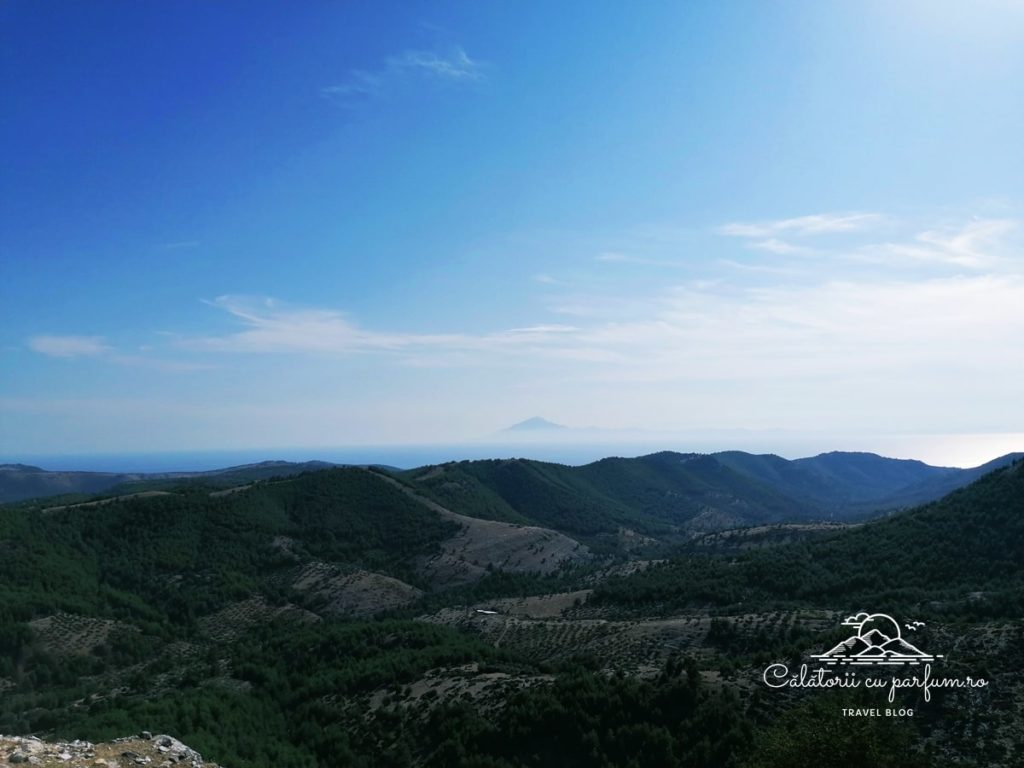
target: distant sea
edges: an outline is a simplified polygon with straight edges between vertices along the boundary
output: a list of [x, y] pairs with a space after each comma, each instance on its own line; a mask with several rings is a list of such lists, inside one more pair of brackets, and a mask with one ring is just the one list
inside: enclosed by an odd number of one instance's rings
[[520, 437], [514, 440], [486, 440], [441, 444], [369, 445], [356, 446], [118, 453], [24, 455], [0, 454], [0, 463], [28, 463], [48, 470], [127, 472], [201, 471], [272, 460], [301, 462], [317, 460], [342, 464], [380, 464], [405, 469], [451, 461], [502, 458], [527, 458], [579, 466], [608, 456], [633, 457], [666, 450], [683, 453], [740, 450], [759, 454], [772, 452], [789, 460], [833, 450], [868, 451], [893, 458], [917, 459], [936, 466], [973, 467], [1008, 453], [1024, 451], [1024, 433], [934, 434], [882, 435], [877, 436], [809, 434], [777, 432], [747, 432], [738, 430], [684, 434], [630, 433], [619, 435], [610, 432], [575, 430], [569, 435]]
[[201, 471], [272, 460], [303, 462], [316, 460], [341, 464], [380, 464], [405, 469], [451, 461], [496, 458], [527, 458], [569, 464], [583, 464], [611, 455], [632, 457], [664, 449], [652, 446], [630, 445], [625, 450], [617, 451], [608, 445], [506, 444], [501, 445], [473, 443], [445, 445], [361, 446], [323, 448], [267, 449], [73, 455], [35, 455], [0, 457], [0, 463], [19, 463], [33, 465], [51, 471], [150, 472]]

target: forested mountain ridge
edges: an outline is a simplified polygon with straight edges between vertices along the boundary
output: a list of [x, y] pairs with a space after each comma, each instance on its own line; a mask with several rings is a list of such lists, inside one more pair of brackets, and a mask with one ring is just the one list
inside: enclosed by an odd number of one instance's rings
[[926, 479], [914, 484], [893, 492], [885, 502], [890, 505], [901, 507], [912, 507], [940, 498], [979, 479], [993, 471], [1024, 459], [1024, 453], [1017, 452], [1002, 456], [979, 466]]
[[114, 491], [128, 493], [149, 489], [173, 486], [189, 479], [213, 487], [225, 488], [274, 477], [289, 476], [331, 467], [336, 465], [320, 461], [298, 463], [282, 461], [266, 461], [205, 471], [157, 472], [153, 473], [127, 472], [50, 471], [35, 466], [20, 464], [0, 464], [0, 503], [68, 494], [96, 494]]
[[[524, 459], [451, 462], [404, 471], [385, 468], [420, 485], [422, 490], [460, 513], [490, 519], [552, 526], [569, 534], [590, 535], [614, 533], [620, 526], [647, 532], [678, 527], [694, 532], [771, 522], [822, 519], [842, 520], [917, 505], [940, 497], [1021, 456], [1013, 453], [969, 470], [931, 466], [918, 461], [891, 459], [873, 454], [834, 452], [797, 460], [732, 451], [709, 454], [690, 454], [667, 451], [629, 459], [610, 457], [578, 467]], [[64, 494], [63, 504], [86, 500], [90, 494], [122, 495], [143, 491], [161, 491], [188, 482], [213, 488], [228, 488], [275, 477], [291, 476], [337, 465], [318, 461], [304, 462], [269, 461], [201, 472], [125, 473], [49, 471], [25, 464], [0, 464], [0, 503]]]
[[844, 513], [913, 506], [937, 499], [995, 470], [1023, 457], [1024, 453], [1011, 453], [970, 469], [931, 466], [920, 461], [888, 458], [869, 453], [847, 452], [831, 452], [789, 461], [773, 455], [753, 455], [734, 451], [715, 454], [718, 460], [750, 476], [755, 477], [792, 496], [806, 498], [820, 505], [823, 510]]
[[[53, 611], [71, 611], [114, 618], [152, 616], [189, 621], [255, 595], [274, 602], [290, 591], [305, 593], [307, 606], [365, 588], [370, 608], [383, 592], [412, 599], [422, 591], [479, 580], [491, 569], [550, 572], [564, 561], [586, 557], [586, 548], [561, 534], [541, 528], [463, 518], [421, 497], [382, 472], [356, 468], [335, 468], [247, 486], [228, 493], [188, 485], [156, 496], [115, 498], [100, 504], [87, 503], [40, 510], [26, 503], [0, 509], [0, 607], [25, 620]], [[335, 601], [333, 613], [346, 613]]]
[[683, 454], [667, 451], [634, 458], [607, 458], [577, 467], [525, 459], [463, 461], [419, 468], [397, 474], [432, 497], [463, 514], [490, 519], [531, 522], [584, 537], [611, 537], [624, 528], [655, 537], [693, 534], [724, 529], [783, 522], [861, 519], [872, 514], [930, 501], [1014, 460], [1014, 453], [972, 470], [935, 467], [916, 461], [889, 459], [872, 454], [836, 452], [790, 461], [774, 455], [754, 455], [736, 451], [713, 454]]
[[325, 568], [359, 569], [417, 583], [416, 558], [437, 553], [443, 541], [459, 529], [374, 474], [361, 469], [335, 469], [255, 486], [224, 495], [188, 487], [156, 497], [119, 499], [99, 506], [85, 505], [41, 512], [26, 506], [0, 508], [0, 549], [0, 606], [24, 620], [52, 611], [69, 611], [118, 619], [150, 617], [187, 625], [198, 616], [258, 593], [271, 600], [279, 590], [274, 579], [307, 564], [322, 563]]
[[841, 601], [852, 606], [875, 604], [918, 606], [928, 601], [932, 610], [964, 612], [980, 615], [1020, 616], [1024, 609], [1024, 463], [1019, 461], [923, 507], [811, 541], [746, 554], [738, 559], [695, 557], [678, 559], [635, 575], [612, 580], [598, 588], [594, 599], [624, 604], [723, 605], [752, 601], [764, 604], [785, 602], [824, 606]]

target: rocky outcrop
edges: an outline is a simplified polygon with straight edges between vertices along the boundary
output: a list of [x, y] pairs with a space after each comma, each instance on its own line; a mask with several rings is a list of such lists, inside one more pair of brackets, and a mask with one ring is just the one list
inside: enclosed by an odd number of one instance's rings
[[133, 768], [137, 766], [149, 766], [153, 768], [220, 768], [217, 764], [204, 761], [202, 755], [171, 736], [143, 733], [138, 736], [119, 739], [106, 743], [94, 743], [78, 740], [66, 742], [47, 742], [36, 737], [0, 736], [0, 766], [63, 766], [67, 768]]

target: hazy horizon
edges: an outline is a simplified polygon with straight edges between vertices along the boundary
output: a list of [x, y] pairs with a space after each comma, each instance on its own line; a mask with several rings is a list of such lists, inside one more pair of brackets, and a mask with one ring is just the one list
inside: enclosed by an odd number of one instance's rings
[[501, 434], [459, 443], [426, 443], [296, 446], [252, 448], [213, 448], [167, 451], [24, 454], [0, 453], [0, 464], [26, 463], [54, 471], [143, 472], [202, 471], [264, 461], [320, 461], [355, 464], [383, 464], [405, 469], [451, 461], [486, 459], [524, 458], [574, 465], [584, 464], [611, 456], [634, 457], [662, 451], [685, 453], [712, 453], [735, 450], [756, 454], [773, 454], [792, 460], [835, 451], [873, 453], [889, 458], [917, 460], [936, 466], [973, 468], [1010, 453], [1020, 452], [1024, 435], [976, 435], [967, 440], [960, 436], [938, 435], [894, 435], [882, 437], [849, 437], [833, 443], [825, 436], [762, 434], [724, 431], [707, 435], [664, 435], [633, 433], [619, 438], [583, 429], [583, 434], [601, 434], [600, 439], [584, 440], [572, 430], [565, 437], [544, 439], [535, 435], [502, 438]]

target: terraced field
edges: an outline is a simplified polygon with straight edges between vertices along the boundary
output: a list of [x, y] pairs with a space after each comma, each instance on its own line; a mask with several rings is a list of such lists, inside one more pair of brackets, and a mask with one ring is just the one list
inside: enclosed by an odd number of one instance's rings
[[57, 655], [86, 655], [106, 643], [114, 632], [138, 632], [137, 628], [114, 620], [80, 616], [68, 613], [59, 613], [54, 615], [32, 621], [30, 625], [44, 648]]
[[198, 622], [201, 633], [206, 637], [217, 642], [232, 642], [243, 635], [254, 626], [282, 618], [291, 621], [304, 623], [321, 621], [320, 616], [293, 605], [272, 606], [260, 595], [234, 603], [211, 615], [200, 618]]
[[420, 619], [452, 626], [479, 634], [497, 647], [509, 648], [536, 662], [551, 662], [578, 656], [591, 656], [599, 659], [606, 668], [644, 675], [660, 671], [669, 655], [683, 653], [710, 665], [726, 655], [712, 632], [712, 621], [737, 645], [753, 645], [762, 637], [772, 637], [792, 626], [816, 632], [828, 631], [838, 619], [838, 614], [820, 611], [779, 612], [711, 617], [704, 613], [677, 615], [639, 620], [621, 620], [605, 608], [586, 605], [588, 590], [532, 597], [493, 600], [462, 608], [446, 608]]
[[437, 705], [458, 702], [471, 703], [474, 707], [486, 710], [501, 706], [509, 695], [524, 688], [550, 683], [554, 678], [550, 675], [525, 675], [482, 669], [475, 662], [458, 667], [440, 668], [429, 671], [423, 678], [404, 686], [385, 686], [366, 698], [366, 710], [369, 714], [381, 709], [419, 709], [424, 712]]

